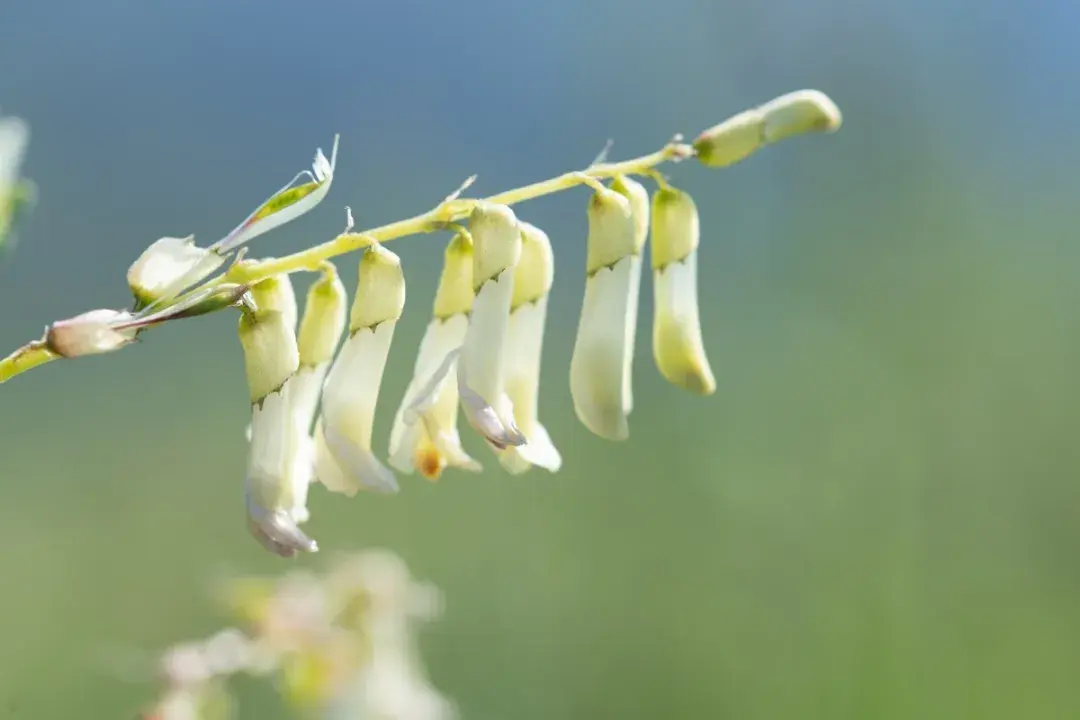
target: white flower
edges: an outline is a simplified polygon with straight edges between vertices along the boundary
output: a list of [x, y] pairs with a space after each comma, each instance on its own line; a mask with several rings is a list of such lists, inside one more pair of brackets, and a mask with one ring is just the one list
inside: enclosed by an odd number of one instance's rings
[[[321, 149], [317, 149], [312, 170], [299, 173], [290, 182], [261, 205], [227, 236], [213, 245], [211, 249], [219, 253], [227, 253], [256, 237], [280, 226], [311, 210], [323, 200], [331, 186], [336, 165], [339, 137], [335, 136], [330, 160], [326, 158]], [[309, 182], [296, 186], [296, 182], [305, 177], [309, 178]]]
[[632, 406], [630, 390], [633, 352], [633, 327], [636, 322], [637, 294], [640, 283], [640, 253], [645, 239], [638, 233], [631, 200], [614, 190], [598, 189], [592, 197], [588, 208], [587, 273], [586, 289], [570, 369], [571, 392], [577, 417], [594, 434], [612, 441], [625, 440], [629, 434], [627, 418]]
[[704, 350], [700, 327], [697, 288], [697, 250], [699, 243], [699, 219], [695, 203], [687, 193], [671, 188], [660, 188], [653, 197], [653, 243], [651, 257], [654, 274], [655, 308], [653, 338], [654, 357], [659, 370], [669, 382], [700, 395], [711, 395], [717, 386]]
[[251, 435], [246, 482], [246, 494], [249, 530], [266, 548], [279, 555], [291, 557], [299, 551], [316, 552], [317, 544], [300, 530], [294, 515], [296, 505], [294, 475], [302, 436], [298, 433], [292, 410], [292, 402], [296, 388], [293, 382], [300, 364], [295, 329], [281, 309], [296, 304], [288, 298], [293, 292], [287, 274], [264, 280], [251, 289], [257, 310], [245, 312], [239, 324], [239, 336], [244, 352], [246, 374], [252, 403]]
[[14, 214], [19, 204], [28, 197], [30, 186], [19, 183], [20, 173], [30, 137], [29, 127], [25, 121], [15, 117], [2, 117], [0, 121], [0, 248], [11, 230]]
[[512, 404], [505, 390], [505, 348], [513, 290], [515, 268], [520, 258], [522, 241], [517, 219], [508, 206], [481, 202], [476, 205], [470, 217], [470, 230], [474, 244], [473, 283], [475, 298], [457, 366], [458, 388], [463, 409], [468, 421], [495, 450], [525, 444], [525, 439], [515, 424]]
[[506, 448], [500, 455], [501, 464], [512, 473], [521, 473], [535, 465], [553, 472], [560, 470], [562, 460], [546, 429], [538, 420], [538, 396], [542, 350], [548, 298], [554, 275], [554, 260], [550, 241], [546, 233], [529, 223], [520, 222], [522, 245], [521, 259], [516, 267], [510, 317], [505, 343], [506, 363], [505, 389], [513, 405], [515, 421], [527, 441], [524, 445]]
[[149, 306], [159, 299], [183, 277], [188, 276], [204, 277], [221, 265], [225, 258], [205, 248], [194, 245], [194, 235], [183, 238], [164, 237], [151, 244], [130, 267], [127, 273], [127, 281], [136, 299], [137, 307]]
[[290, 476], [293, 487], [293, 517], [298, 523], [306, 522], [309, 516], [306, 505], [309, 486], [314, 477], [315, 447], [311, 432], [323, 383], [346, 322], [346, 291], [333, 265], [325, 262], [322, 277], [309, 288], [298, 336], [299, 368], [290, 382], [292, 420], [297, 443]]
[[482, 467], [463, 450], [457, 426], [459, 395], [456, 380], [447, 380], [457, 358], [456, 350], [462, 345], [467, 331], [474, 294], [472, 282], [473, 247], [471, 237], [464, 229], [454, 237], [446, 248], [444, 265], [434, 303], [434, 317], [428, 325], [421, 342], [412, 378], [395, 417], [390, 439], [390, 465], [405, 474], [417, 469], [426, 477], [435, 480], [448, 465], [478, 472]]
[[358, 290], [351, 311], [349, 337], [344, 343], [332, 365], [323, 388], [321, 418], [315, 430], [316, 478], [332, 491], [353, 495], [361, 488], [382, 492], [396, 492], [399, 488], [392, 472], [377, 459], [370, 449], [374, 416], [385, 366], [397, 321], [401, 315], [405, 300], [405, 281], [398, 256], [378, 244], [367, 248], [360, 262]]

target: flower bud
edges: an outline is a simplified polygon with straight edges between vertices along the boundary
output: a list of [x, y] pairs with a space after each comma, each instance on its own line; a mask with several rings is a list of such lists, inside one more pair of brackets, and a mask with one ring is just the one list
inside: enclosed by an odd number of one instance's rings
[[162, 298], [164, 293], [174, 287], [182, 278], [190, 278], [184, 285], [196, 282], [207, 276], [224, 262], [224, 258], [207, 249], [195, 246], [193, 235], [184, 238], [164, 237], [151, 244], [130, 267], [127, 273], [127, 281], [136, 300], [136, 309], [148, 306]]
[[626, 197], [612, 190], [600, 189], [592, 196], [588, 208], [587, 271], [586, 289], [570, 369], [571, 392], [577, 417], [594, 434], [613, 441], [625, 440], [629, 433], [627, 417], [631, 409], [630, 389], [632, 362], [631, 327], [635, 320], [630, 314], [636, 311], [637, 302], [633, 297], [639, 289], [640, 263], [632, 204]]
[[135, 318], [130, 312], [105, 309], [100, 309], [83, 313], [72, 318], [55, 322], [46, 331], [44, 342], [49, 350], [65, 358], [72, 358], [87, 355], [109, 353], [120, 349], [136, 340], [134, 330], [117, 329], [118, 325], [129, 323]]
[[839, 128], [842, 120], [840, 111], [830, 98], [817, 90], [801, 90], [778, 97], [756, 108], [744, 111], [702, 132], [693, 143], [698, 158], [705, 166], [722, 167], [739, 162], [764, 146], [795, 135], [813, 132], [833, 132]]

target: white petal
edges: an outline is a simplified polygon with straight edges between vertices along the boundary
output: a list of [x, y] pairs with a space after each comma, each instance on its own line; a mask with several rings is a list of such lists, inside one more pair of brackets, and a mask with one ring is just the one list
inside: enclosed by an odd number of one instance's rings
[[320, 162], [321, 150], [317, 154], [314, 168], [315, 174], [311, 182], [293, 187], [297, 180], [310, 173], [305, 172], [298, 175], [288, 184], [268, 199], [241, 224], [213, 246], [219, 253], [224, 253], [243, 245], [254, 238], [278, 227], [308, 212], [320, 203], [329, 191], [332, 183], [339, 139], [335, 137], [331, 163], [326, 163], [324, 156]]
[[317, 552], [317, 544], [300, 530], [292, 511], [295, 506], [294, 487], [291, 482], [297, 450], [297, 440], [293, 435], [294, 424], [291, 416], [289, 397], [290, 388], [288, 380], [281, 390], [268, 394], [261, 403], [253, 404], [247, 474], [245, 486], [249, 527], [255, 537], [269, 550], [289, 558], [298, 551]]
[[[374, 329], [362, 328], [346, 340], [327, 377], [323, 391], [322, 432], [316, 439], [316, 476], [330, 489], [352, 495], [362, 488], [385, 492], [396, 492], [398, 488], [391, 471], [381, 464], [370, 451], [374, 416], [385, 366], [396, 323], [388, 320]], [[329, 459], [336, 460], [336, 468], [330, 466]]]
[[624, 358], [625, 367], [623, 372], [624, 388], [623, 387], [625, 412], [629, 414], [633, 407], [633, 393], [632, 389], [633, 369], [633, 361], [635, 353], [636, 337], [636, 331], [638, 322], [640, 289], [643, 263], [642, 257], [639, 255], [632, 258], [630, 276], [630, 285], [626, 317], [627, 331], [626, 345], [627, 349]]
[[631, 364], [627, 357], [634, 350], [629, 344], [628, 315], [631, 309], [630, 295], [634, 288], [634, 275], [640, 273], [640, 257], [631, 255], [623, 258], [612, 266], [601, 268], [587, 280], [585, 296], [571, 363], [571, 391], [577, 416], [590, 431], [603, 438], [616, 441], [625, 440], [629, 434], [627, 419], [630, 404], [627, 394], [628, 380]]
[[221, 265], [225, 259], [208, 250], [195, 245], [193, 236], [182, 238], [164, 237], [151, 244], [130, 267], [127, 273], [128, 284], [142, 302], [149, 304], [190, 274], [194, 279], [183, 284], [188, 284], [204, 277]]
[[462, 448], [457, 426], [458, 404], [459, 399], [456, 378], [456, 360], [468, 326], [468, 318], [464, 313], [443, 319], [434, 319], [429, 325], [421, 342], [413, 376], [396, 415], [390, 441], [390, 464], [401, 472], [410, 473], [419, 467], [426, 477], [436, 478], [445, 465], [476, 471], [482, 468]]
[[508, 269], [502, 272], [497, 279], [485, 282], [476, 295], [458, 366], [458, 388], [466, 417], [474, 428], [483, 435], [488, 442], [499, 449], [523, 444], [525, 440], [515, 425], [511, 401], [504, 393], [505, 373], [505, 339], [508, 328], [513, 286], [513, 271]]
[[669, 382], [701, 395], [708, 395], [715, 391], [715, 380], [704, 350], [701, 333], [698, 306], [696, 249], [681, 261], [671, 262], [662, 269], [654, 272], [655, 304], [654, 337], [654, 355], [659, 370]]
[[521, 306], [511, 314], [506, 342], [506, 392], [513, 406], [515, 420], [526, 440], [526, 444], [506, 449], [499, 458], [505, 468], [515, 474], [523, 472], [534, 464], [554, 472], [561, 467], [561, 457], [552, 443], [549, 435], [538, 419], [538, 397], [542, 349], [548, 298], [546, 295], [535, 301]]

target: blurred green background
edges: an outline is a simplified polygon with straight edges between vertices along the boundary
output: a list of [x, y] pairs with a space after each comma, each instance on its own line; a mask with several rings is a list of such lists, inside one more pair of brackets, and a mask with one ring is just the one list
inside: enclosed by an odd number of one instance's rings
[[[590, 436], [573, 417], [567, 371], [584, 281], [584, 190], [522, 205], [520, 216], [549, 230], [558, 256], [540, 413], [566, 458], [561, 474], [448, 474], [437, 484], [406, 477], [400, 496], [344, 498], [313, 489], [311, 531], [325, 550], [388, 546], [446, 593], [446, 615], [422, 635], [430, 676], [468, 718], [1080, 718], [1080, 541], [1077, 431], [1080, 426], [1080, 245], [1076, 241], [1080, 53], [1073, 42], [1080, 10], [1069, 1], [858, 3], [849, 0], [497, 2], [164, 2], [6, 0], [0, 7], [0, 105], [30, 120], [34, 134], [25, 173], [40, 185], [40, 200], [0, 281], [0, 350], [38, 336], [46, 323], [90, 308], [126, 306], [125, 267], [156, 237], [194, 233], [202, 245], [219, 238], [341, 131], [342, 151], [332, 194], [316, 212], [254, 243], [254, 254], [279, 255], [339, 232], [347, 203], [363, 228], [423, 211], [476, 172], [475, 193], [490, 193], [587, 164], [611, 136], [615, 159], [639, 154], [786, 91], [812, 86], [832, 95], [846, 115], [840, 134], [789, 141], [724, 172], [678, 165], [671, 178], [695, 196], [702, 214], [702, 322], [719, 392], [702, 400], [665, 385], [651, 363], [651, 283], [644, 288], [630, 441], [618, 446]], [[297, 565], [266, 554], [245, 532], [241, 492], [248, 407], [234, 316], [181, 323], [117, 355], [47, 366], [0, 387], [0, 718], [131, 718], [156, 689], [139, 681], [133, 658], [225, 623], [211, 595], [229, 573], [279, 572]], [[406, 268], [410, 295], [385, 381], [376, 444], [384, 446], [431, 303], [444, 236], [394, 242]], [[273, 691], [244, 684], [242, 718], [285, 717]], [[352, 257], [340, 264], [350, 283], [356, 272]]]

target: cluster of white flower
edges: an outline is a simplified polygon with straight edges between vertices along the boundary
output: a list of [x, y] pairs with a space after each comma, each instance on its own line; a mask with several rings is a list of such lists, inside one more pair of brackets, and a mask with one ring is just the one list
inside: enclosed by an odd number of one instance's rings
[[341, 557], [322, 575], [294, 571], [275, 580], [251, 579], [236, 581], [229, 594], [233, 608], [249, 626], [244, 630], [227, 628], [204, 640], [175, 645], [162, 655], [159, 666], [165, 692], [144, 716], [145, 720], [224, 720], [232, 715], [233, 701], [226, 684], [229, 678], [240, 673], [276, 679], [287, 703], [304, 715], [355, 720], [452, 720], [456, 714], [453, 707], [428, 681], [415, 642], [416, 621], [431, 620], [440, 612], [441, 596], [435, 587], [413, 581], [403, 561], [389, 552], [373, 550]]
[[[591, 188], [585, 256], [587, 279], [569, 374], [570, 389], [577, 417], [590, 432], [612, 441], [626, 440], [633, 403], [631, 380], [644, 250], [649, 245], [655, 295], [652, 342], [655, 365], [670, 383], [702, 396], [714, 393], [716, 383], [702, 344], [697, 289], [698, 210], [689, 194], [674, 187], [653, 168], [660, 163], [694, 157], [709, 167], [735, 164], [760, 148], [799, 133], [833, 131], [840, 126], [840, 110], [820, 91], [798, 91], [739, 114], [701, 133], [691, 145], [677, 138], [653, 155], [617, 163], [597, 162], [584, 170], [481, 200], [460, 198], [468, 183], [429, 213], [363, 233], [347, 231], [330, 242], [281, 259], [243, 260], [243, 244], [315, 207], [329, 191], [336, 165], [337, 139], [329, 161], [319, 150], [312, 172], [301, 173], [219, 242], [203, 249], [190, 238], [163, 238], [152, 244], [128, 270], [128, 282], [136, 300], [133, 310], [96, 310], [50, 325], [44, 337], [0, 362], [0, 380], [48, 359], [114, 351], [133, 342], [142, 330], [173, 320], [236, 306], [242, 310], [239, 330], [252, 406], [246, 490], [249, 529], [266, 548], [284, 557], [317, 550], [317, 543], [302, 531], [309, 485], [316, 481], [339, 493], [398, 491], [394, 470], [435, 478], [448, 467], [476, 471], [482, 466], [463, 449], [457, 426], [458, 408], [509, 473], [523, 473], [534, 466], [557, 472], [563, 459], [538, 416], [538, 385], [548, 297], [555, 272], [550, 238], [540, 228], [518, 219], [510, 204], [582, 184]], [[385, 465], [372, 449], [373, 422], [391, 342], [407, 296], [400, 258], [381, 243], [404, 235], [453, 229], [435, 299], [433, 316], [419, 348], [412, 378], [395, 416]], [[362, 248], [358, 283], [348, 314], [346, 291], [330, 258]], [[309, 291], [301, 320], [289, 272], [318, 269], [322, 276]], [[651, 196], [634, 175], [653, 177], [659, 187]], [[203, 281], [234, 255], [231, 267], [215, 279]]]

